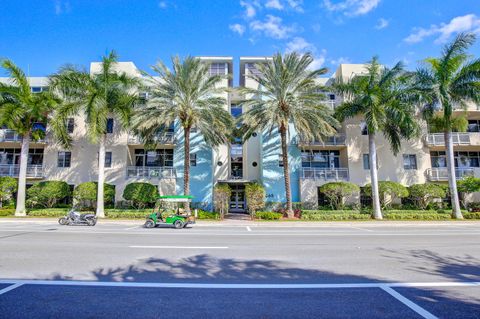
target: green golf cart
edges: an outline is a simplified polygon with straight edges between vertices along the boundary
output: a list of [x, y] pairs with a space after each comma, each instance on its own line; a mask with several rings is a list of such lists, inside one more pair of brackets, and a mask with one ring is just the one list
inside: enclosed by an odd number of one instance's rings
[[168, 195], [166, 196], [159, 196], [156, 202], [153, 212], [147, 216], [144, 226], [146, 228], [153, 228], [162, 225], [172, 225], [175, 229], [180, 229], [185, 227], [189, 224], [195, 224], [195, 218], [193, 215], [184, 208], [191, 203], [193, 196], [177, 195]]

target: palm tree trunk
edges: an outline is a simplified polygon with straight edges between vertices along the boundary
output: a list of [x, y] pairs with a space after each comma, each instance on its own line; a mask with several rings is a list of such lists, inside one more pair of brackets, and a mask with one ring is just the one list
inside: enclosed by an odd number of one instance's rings
[[17, 199], [16, 207], [15, 216], [26, 216], [26, 209], [25, 205], [26, 195], [26, 177], [27, 171], [28, 157], [30, 138], [30, 132], [23, 135], [22, 140], [20, 157], [19, 170], [18, 182]]
[[449, 187], [450, 191], [453, 214], [456, 219], [463, 219], [463, 216], [461, 212], [458, 194], [457, 187], [455, 167], [453, 145], [453, 141], [452, 136], [450, 130], [445, 130], [444, 134], [446, 149], [446, 153], [448, 176]]
[[105, 218], [104, 207], [104, 192], [105, 170], [105, 145], [106, 135], [102, 134], [100, 138], [99, 144], [98, 165], [98, 172], [97, 199], [96, 216], [100, 218]]
[[[190, 193], [189, 180], [190, 182], [190, 127], [186, 127], [188, 128], [184, 128], [184, 195], [189, 195]], [[185, 203], [185, 208], [188, 212], [190, 211], [190, 207], [188, 203]]]
[[371, 178], [372, 192], [372, 204], [374, 212], [374, 219], [383, 219], [380, 205], [379, 194], [378, 180], [377, 169], [377, 159], [375, 139], [375, 134], [368, 134], [369, 144], [369, 161]]
[[289, 172], [288, 155], [287, 136], [287, 128], [284, 126], [280, 127], [281, 140], [282, 158], [284, 174], [285, 187], [286, 199], [286, 211], [288, 218], [294, 218], [294, 213], [292, 204], [291, 193], [290, 177]]

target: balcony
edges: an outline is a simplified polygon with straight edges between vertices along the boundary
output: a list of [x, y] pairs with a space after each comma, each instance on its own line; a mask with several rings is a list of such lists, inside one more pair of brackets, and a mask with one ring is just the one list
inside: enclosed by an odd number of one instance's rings
[[335, 134], [337, 135], [326, 137], [322, 140], [324, 141], [311, 141], [307, 142], [299, 137], [298, 136], [295, 142], [299, 145], [306, 146], [345, 146], [346, 144], [346, 138], [345, 134]]
[[348, 168], [302, 168], [301, 179], [311, 179], [325, 181], [349, 181], [349, 173]]
[[[175, 136], [173, 132], [169, 132], [158, 136], [155, 140], [158, 144], [175, 144], [176, 140]], [[129, 134], [128, 138], [127, 143], [131, 145], [140, 145], [144, 144], [141, 138], [135, 135], [131, 134]]]
[[[466, 132], [464, 133], [454, 132], [450, 133], [452, 134], [453, 145], [470, 145], [472, 144], [470, 139], [471, 135], [471, 133]], [[431, 133], [426, 136], [426, 142], [428, 146], [445, 146], [445, 140], [444, 133]]]
[[[18, 177], [19, 173], [19, 165], [11, 164], [0, 164], [0, 176], [3, 176]], [[41, 165], [27, 165], [27, 175], [26, 173], [27, 178], [42, 178], [44, 177], [43, 166]]]
[[[431, 169], [427, 169], [426, 174], [429, 181], [447, 181], [448, 179], [448, 172], [447, 168], [429, 168]], [[458, 180], [468, 176], [474, 176], [474, 169], [472, 168], [456, 168], [455, 171], [456, 179]]]
[[336, 101], [334, 100], [325, 100], [321, 102], [332, 110], [335, 110], [336, 106]]
[[127, 174], [127, 178], [147, 178], [168, 179], [172, 179], [176, 178], [176, 170], [172, 167], [162, 167], [132, 166], [128, 166], [126, 174]]
[[[22, 136], [15, 131], [10, 129], [0, 129], [0, 142], [16, 142], [21, 143], [22, 139]], [[34, 141], [30, 141], [33, 143], [45, 143], [45, 139], [40, 139], [42, 140]]]

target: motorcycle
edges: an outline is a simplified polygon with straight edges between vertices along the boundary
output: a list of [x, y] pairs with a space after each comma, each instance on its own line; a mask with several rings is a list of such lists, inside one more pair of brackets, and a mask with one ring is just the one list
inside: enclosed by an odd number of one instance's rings
[[61, 217], [58, 221], [60, 225], [83, 225], [94, 226], [97, 222], [97, 217], [93, 214], [81, 214], [73, 209], [69, 211], [69, 213], [65, 216]]

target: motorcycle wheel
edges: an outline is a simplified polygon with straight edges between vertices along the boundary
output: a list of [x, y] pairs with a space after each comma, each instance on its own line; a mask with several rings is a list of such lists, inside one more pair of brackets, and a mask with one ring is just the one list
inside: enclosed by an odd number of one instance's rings
[[148, 221], [147, 219], [144, 225], [145, 228], [151, 228], [155, 227], [155, 224], [153, 220], [149, 219]]
[[60, 219], [59, 217], [58, 223], [61, 225], [67, 225], [68, 223], [68, 221], [66, 217], [61, 217]]
[[95, 226], [95, 225], [97, 221], [95, 218], [91, 218], [93, 219], [88, 219], [87, 222], [88, 226]]

